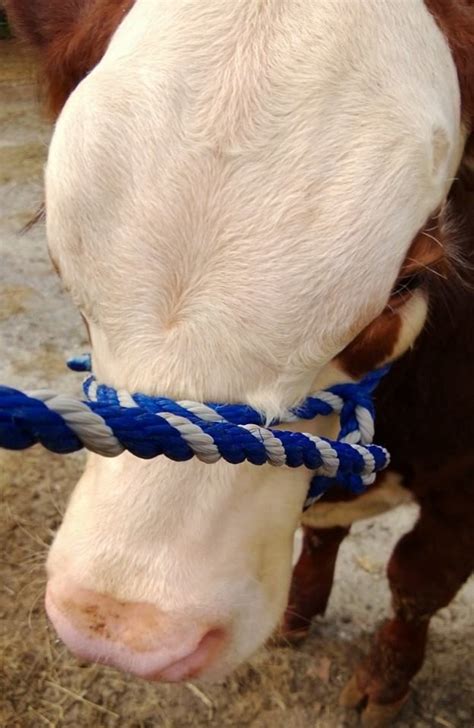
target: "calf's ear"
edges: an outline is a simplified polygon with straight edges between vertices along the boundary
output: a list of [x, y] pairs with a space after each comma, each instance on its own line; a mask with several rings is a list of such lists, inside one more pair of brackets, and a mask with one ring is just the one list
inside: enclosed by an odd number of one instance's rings
[[135, 0], [4, 0], [8, 17], [16, 34], [32, 46], [38, 52], [42, 78], [48, 108], [53, 116], [57, 116], [70, 94], [78, 84], [102, 58], [113, 34]]
[[36, 49], [43, 49], [54, 40], [55, 36], [60, 32], [67, 32], [79, 15], [83, 7], [88, 4], [89, 0], [64, 0], [63, 2], [46, 0], [3, 0], [8, 19], [16, 36], [23, 39]]

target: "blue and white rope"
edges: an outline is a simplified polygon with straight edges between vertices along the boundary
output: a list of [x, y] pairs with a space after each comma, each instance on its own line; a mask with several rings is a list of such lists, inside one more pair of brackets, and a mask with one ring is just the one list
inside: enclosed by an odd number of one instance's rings
[[[103, 456], [113, 457], [127, 450], [139, 457], [150, 458], [163, 454], [176, 461], [187, 460], [194, 456], [206, 463], [213, 463], [222, 458], [231, 463], [239, 463], [246, 460], [256, 465], [267, 463], [275, 466], [306, 467], [316, 472], [307, 503], [317, 498], [330, 483], [337, 481], [357, 493], [374, 481], [377, 472], [387, 466], [390, 457], [384, 448], [373, 444], [374, 418], [373, 392], [385, 369], [370, 374], [358, 384], [340, 384], [312, 395], [299, 405], [286, 411], [280, 420], [268, 422], [264, 414], [247, 405], [207, 403], [148, 396], [140, 393], [133, 394], [97, 383], [93, 376], [88, 376], [83, 385], [85, 401], [46, 390], [24, 392], [0, 386], [0, 447], [18, 450], [40, 443], [53, 452], [68, 453], [84, 447]], [[340, 416], [340, 431], [337, 440], [319, 437], [312, 434], [273, 429], [275, 425], [334, 413]], [[73, 359], [69, 366], [76, 370], [90, 369], [89, 359]]]

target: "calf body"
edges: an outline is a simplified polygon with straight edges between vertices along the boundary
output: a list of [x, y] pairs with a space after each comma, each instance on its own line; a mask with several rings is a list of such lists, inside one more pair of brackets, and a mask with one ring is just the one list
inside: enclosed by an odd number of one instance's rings
[[[446, 33], [458, 17], [471, 20], [471, 4], [455, 3], [435, 20], [422, 0], [407, 4], [404, 16], [398, 3], [360, 2], [135, 2], [35, 3], [10, 0], [11, 13], [42, 54], [52, 105], [56, 110], [87, 70], [58, 117], [46, 171], [48, 241], [53, 260], [88, 324], [96, 376], [112, 386], [181, 398], [248, 402], [273, 416], [329, 383], [359, 377], [371, 368], [404, 355], [430, 317], [416, 348], [396, 364], [379, 394], [379, 439], [393, 451], [398, 483], [390, 486], [392, 499], [411, 491], [421, 506], [420, 522], [396, 549], [388, 573], [395, 592], [395, 618], [380, 633], [373, 655], [345, 696], [349, 704], [370, 697], [369, 719], [378, 720], [397, 708], [422, 658], [428, 617], [451, 598], [471, 568], [464, 539], [450, 539], [470, 527], [463, 498], [470, 482], [468, 425], [441, 435], [442, 412], [463, 398], [465, 374], [473, 357], [463, 323], [472, 313], [472, 299], [455, 291], [436, 292], [436, 278], [453, 274], [448, 259], [457, 257], [448, 222], [462, 208], [467, 176], [451, 187], [460, 166], [471, 124], [470, 62], [460, 41], [450, 47]], [[284, 611], [290, 582], [292, 542], [307, 487], [307, 473], [263, 466], [141, 461], [126, 453], [113, 461], [91, 456], [49, 555], [47, 608], [61, 636], [77, 653], [156, 679], [222, 675], [246, 658], [273, 630]], [[308, 617], [325, 609], [339, 543], [352, 518], [340, 522], [324, 521], [325, 531], [307, 531], [307, 541], [291, 587], [290, 603]], [[307, 528], [320, 527], [324, 503], [305, 514]], [[94, 45], [95, 21], [102, 12], [104, 23]], [[436, 342], [443, 349], [443, 363], [436, 365]], [[426, 565], [436, 559], [436, 584]], [[420, 569], [426, 581], [422, 594], [417, 588]], [[460, 246], [469, 248], [467, 223]], [[106, 50], [104, 28], [112, 35]], [[421, 274], [437, 265], [431, 278]]]
[[293, 575], [289, 609], [283, 627], [286, 638], [300, 638], [306, 634], [311, 618], [325, 611], [331, 588], [337, 551], [352, 522], [410, 498], [419, 505], [420, 513], [413, 530], [402, 538], [395, 548], [388, 566], [388, 576], [393, 598], [393, 617], [378, 631], [372, 651], [342, 695], [343, 703], [354, 707], [368, 701], [364, 713], [366, 725], [378, 725], [388, 721], [405, 700], [411, 679], [423, 663], [430, 618], [450, 601], [474, 569], [474, 515], [472, 505], [474, 493], [474, 455], [472, 448], [474, 405], [470, 381], [474, 356], [474, 344], [469, 332], [474, 315], [472, 263], [474, 185], [467, 174], [459, 178], [450, 193], [453, 210], [464, 223], [458, 234], [466, 255], [465, 288], [451, 284], [451, 296], [440, 286], [431, 291], [431, 326], [427, 325], [412, 349], [397, 362], [379, 388], [377, 396], [378, 417], [377, 436], [393, 453], [390, 471], [383, 475], [367, 496], [349, 501], [343, 492], [329, 492], [307, 517], [303, 553]]

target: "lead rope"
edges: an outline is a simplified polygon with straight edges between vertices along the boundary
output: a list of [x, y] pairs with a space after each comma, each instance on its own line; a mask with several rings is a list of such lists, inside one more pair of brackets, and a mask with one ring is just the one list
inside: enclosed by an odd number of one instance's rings
[[[245, 404], [205, 403], [130, 393], [98, 383], [92, 375], [87, 377], [83, 385], [85, 400], [47, 390], [25, 392], [0, 386], [0, 447], [19, 451], [38, 443], [54, 453], [66, 454], [84, 448], [107, 457], [117, 456], [126, 450], [141, 458], [151, 458], [163, 455], [175, 461], [188, 460], [194, 456], [203, 462], [210, 463], [223, 459], [230, 463], [250, 462], [255, 465], [270, 464], [274, 466], [304, 467], [317, 472], [312, 481], [305, 507], [312, 504], [335, 481], [356, 494], [375, 481], [376, 473], [388, 465], [389, 455], [386, 449], [372, 443], [374, 428], [373, 393], [386, 368], [371, 373], [358, 383], [340, 384], [313, 394], [297, 406], [286, 411], [280, 419], [267, 423], [264, 414]], [[340, 416], [340, 431], [336, 440], [304, 433], [273, 429], [276, 424], [334, 414]], [[86, 356], [71, 360], [68, 365], [76, 371], [90, 370], [90, 358]]]

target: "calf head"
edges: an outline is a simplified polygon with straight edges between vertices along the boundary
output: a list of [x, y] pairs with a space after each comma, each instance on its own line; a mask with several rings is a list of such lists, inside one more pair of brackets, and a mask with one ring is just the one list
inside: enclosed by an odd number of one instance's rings
[[[409, 3], [401, 15], [398, 3], [336, 1], [317, 3], [238, 2], [174, 3], [138, 0], [122, 21], [126, 3], [104, 56], [70, 96], [57, 121], [46, 170], [47, 228], [51, 256], [89, 328], [94, 369], [98, 379], [115, 387], [187, 399], [247, 402], [274, 417], [321, 386], [359, 375], [404, 352], [424, 324], [428, 302], [420, 273], [440, 262], [446, 252], [442, 237], [447, 196], [461, 160], [468, 129], [461, 110], [461, 87], [447, 39], [422, 1]], [[91, 454], [49, 555], [47, 609], [60, 634], [76, 653], [155, 679], [220, 676], [250, 655], [274, 629], [285, 607], [291, 570], [293, 538], [308, 485], [309, 472], [248, 465], [176, 463], [160, 458], [145, 462], [127, 453], [110, 460]], [[110, 2], [83, 6], [82, 15], [69, 23], [68, 63], [93, 6], [96, 14]], [[55, 100], [64, 85], [49, 78]]]

